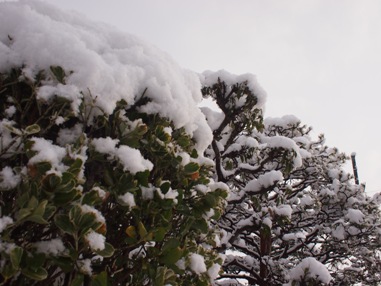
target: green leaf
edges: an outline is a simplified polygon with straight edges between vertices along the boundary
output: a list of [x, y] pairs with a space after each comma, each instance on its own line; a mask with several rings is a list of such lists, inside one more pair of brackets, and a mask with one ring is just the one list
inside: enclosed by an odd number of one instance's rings
[[167, 235], [167, 230], [163, 227], [158, 227], [154, 232], [154, 239], [156, 242], [160, 242], [164, 240], [166, 233]]
[[4, 127], [10, 131], [12, 133], [16, 135], [20, 136], [22, 135], [22, 131], [16, 128], [11, 125], [7, 124], [4, 124]]
[[33, 215], [42, 216], [43, 216], [45, 212], [46, 206], [48, 202], [47, 200], [44, 200], [40, 202], [38, 206], [34, 209], [33, 214]]
[[174, 249], [180, 246], [180, 241], [176, 238], [170, 238], [164, 245], [162, 248], [162, 252], [165, 253], [170, 252]]
[[68, 204], [79, 198], [81, 193], [80, 192], [80, 191], [76, 189], [73, 189], [69, 192], [55, 192], [54, 195], [53, 200], [54, 204], [60, 206]]
[[111, 244], [106, 242], [105, 244], [105, 248], [102, 250], [97, 250], [94, 252], [101, 256], [106, 258], [111, 257], [114, 253], [115, 249], [114, 248]]
[[19, 210], [16, 217], [18, 222], [19, 221], [20, 221], [24, 219], [30, 215], [31, 215], [32, 211], [30, 208], [23, 208]]
[[62, 67], [58, 66], [50, 66], [50, 69], [52, 72], [57, 81], [62, 84], [65, 84], [65, 79], [66, 75], [65, 72]]
[[147, 231], [144, 225], [140, 220], [138, 223], [138, 232], [141, 239], [145, 238], [147, 234]]
[[54, 264], [58, 266], [66, 273], [71, 272], [74, 268], [74, 263], [73, 263], [76, 259], [76, 257], [72, 259], [73, 258], [67, 257], [52, 257], [51, 259], [53, 260]]
[[160, 262], [168, 266], [170, 266], [174, 264], [182, 257], [184, 252], [180, 247], [178, 247], [171, 249], [171, 251], [164, 252], [160, 257]]
[[199, 165], [197, 163], [193, 162], [191, 162], [184, 166], [184, 172], [188, 175], [192, 174], [199, 171]]
[[92, 278], [91, 286], [106, 286], [108, 285], [108, 281], [107, 272], [105, 271], [102, 272], [96, 275]]
[[56, 226], [66, 233], [71, 234], [69, 235], [74, 235], [76, 231], [74, 224], [71, 221], [67, 215], [61, 214], [57, 214], [54, 218], [54, 219]]
[[84, 275], [79, 273], [77, 273], [75, 277], [70, 284], [70, 286], [82, 286], [84, 282]]
[[39, 125], [35, 124], [31, 125], [30, 125], [25, 128], [25, 133], [28, 135], [36, 134], [36, 133], [40, 132], [41, 129]]
[[45, 262], [46, 258], [45, 254], [41, 253], [32, 253], [34, 254], [28, 253], [25, 257], [27, 267], [33, 270], [37, 270], [38, 268], [42, 268], [42, 267]]
[[11, 250], [9, 256], [10, 254], [10, 258], [13, 268], [18, 269], [20, 264], [23, 252], [23, 249], [20, 247], [17, 246]]
[[39, 203], [37, 199], [35, 198], [37, 197], [32, 196], [29, 201], [27, 207], [31, 209], [33, 209], [37, 208], [37, 207]]
[[96, 216], [94, 213], [83, 213], [81, 217], [79, 222], [77, 226], [77, 228], [81, 230], [81, 235], [84, 235], [89, 229], [93, 229], [95, 230], [99, 228], [102, 224], [101, 222], [97, 221]]
[[30, 268], [26, 268], [22, 269], [22, 274], [27, 277], [33, 280], [41, 281], [47, 278], [48, 274], [48, 273], [44, 268], [40, 267], [35, 269]]
[[34, 222], [38, 224], [49, 224], [49, 222], [44, 219], [41, 215], [37, 215], [33, 214], [31, 216], [27, 217], [27, 219], [25, 220], [29, 221]]
[[163, 194], [166, 194], [169, 190], [171, 186], [170, 182], [164, 182], [164, 183], [160, 185], [160, 189]]
[[2, 270], [1, 275], [5, 278], [3, 279], [7, 280], [11, 278], [17, 274], [19, 270], [15, 268], [14, 268], [12, 264], [6, 264]]
[[98, 192], [94, 190], [91, 191], [85, 194], [82, 198], [81, 203], [84, 204], [92, 206], [102, 203], [102, 198], [100, 197]]
[[76, 185], [76, 181], [73, 179], [71, 180], [65, 184], [62, 184], [57, 187], [57, 191], [61, 192], [66, 193], [70, 192]]

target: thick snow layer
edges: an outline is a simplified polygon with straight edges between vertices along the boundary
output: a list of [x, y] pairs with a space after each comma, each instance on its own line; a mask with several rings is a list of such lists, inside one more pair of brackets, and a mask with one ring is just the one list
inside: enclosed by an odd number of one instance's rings
[[263, 137], [262, 141], [267, 144], [268, 147], [273, 148], [281, 148], [289, 150], [294, 152], [294, 156], [293, 161], [294, 168], [297, 168], [302, 166], [302, 157], [300, 153], [300, 149], [295, 142], [291, 139], [287, 137], [283, 136], [273, 136], [271, 137]]
[[99, 138], [93, 139], [92, 144], [98, 152], [108, 154], [112, 157], [116, 157], [120, 161], [123, 166], [125, 171], [129, 171], [133, 174], [147, 170], [152, 170], [153, 164], [148, 160], [144, 159], [144, 158], [138, 149], [135, 149], [128, 146], [124, 145], [117, 147], [119, 140], [115, 139], [111, 139], [109, 136], [105, 138]]
[[[218, 79], [225, 82], [228, 86], [233, 85], [237, 83], [247, 82], [247, 85], [254, 94], [257, 97], [258, 101], [255, 107], [258, 108], [264, 108], [266, 100], [266, 93], [257, 81], [255, 75], [249, 73], [245, 74], [239, 75], [232, 74], [224, 70], [220, 70], [216, 72], [212, 71], [207, 71], [203, 72], [200, 76], [203, 86], [211, 86], [218, 81]], [[236, 102], [236, 106], [238, 107], [244, 104], [245, 98], [243, 97], [240, 102]]]
[[300, 119], [293, 115], [286, 115], [279, 118], [280, 117], [268, 117], [264, 119], [264, 123], [266, 127], [271, 126], [279, 126], [285, 129], [291, 126], [296, 125], [300, 123]]
[[304, 258], [295, 268], [291, 270], [289, 274], [291, 282], [292, 281], [302, 281], [303, 278], [313, 278], [323, 283], [329, 283], [332, 279], [331, 274], [330, 276], [329, 272], [325, 266], [314, 258], [312, 257], [307, 257], [309, 258]]
[[264, 189], [268, 188], [274, 185], [279, 181], [283, 180], [283, 176], [281, 172], [279, 171], [273, 170], [269, 172], [259, 176], [257, 179], [254, 179], [248, 182], [243, 191], [257, 193]]
[[203, 151], [209, 144], [213, 136], [204, 116], [198, 107], [198, 103], [202, 101], [200, 78], [194, 73], [180, 68], [168, 55], [134, 36], [120, 32], [115, 28], [105, 24], [91, 21], [83, 15], [61, 11], [46, 3], [32, 0], [19, 2], [2, 2], [0, 12], [0, 72], [4, 72], [13, 67], [24, 67], [24, 76], [31, 78], [40, 70], [44, 70], [49, 74], [50, 66], [60, 66], [67, 72], [66, 85], [52, 80], [47, 82], [38, 92], [38, 97], [46, 101], [56, 94], [71, 100], [73, 111], [77, 112], [83, 97], [89, 102], [95, 99], [98, 106], [106, 113], [112, 113], [118, 101], [123, 99], [132, 106], [144, 93], [151, 101], [140, 108], [142, 112], [157, 113], [172, 120], [176, 128], [185, 127], [186, 131], [195, 137], [198, 149]]

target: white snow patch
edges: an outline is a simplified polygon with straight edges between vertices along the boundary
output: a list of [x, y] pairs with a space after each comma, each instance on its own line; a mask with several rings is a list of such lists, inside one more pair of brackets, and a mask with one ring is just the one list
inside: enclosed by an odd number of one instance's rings
[[136, 206], [135, 199], [134, 200], [134, 195], [132, 193], [128, 193], [129, 192], [125, 193], [125, 194], [118, 197], [123, 203], [125, 205], [131, 208], [135, 206]]
[[42, 162], [48, 162], [52, 165], [53, 169], [54, 169], [60, 172], [64, 171], [67, 168], [63, 165], [62, 160], [66, 154], [66, 149], [59, 146], [55, 145], [50, 141], [42, 138], [33, 137], [32, 140], [34, 143], [31, 149], [37, 152], [29, 161], [30, 165]]
[[215, 263], [208, 269], [207, 273], [210, 278], [211, 281], [213, 281], [218, 277], [220, 269], [221, 269], [221, 265]]
[[128, 171], [134, 174], [147, 170], [152, 170], [153, 164], [148, 160], [144, 159], [139, 150], [128, 146], [124, 145], [117, 147], [119, 140], [110, 138], [109, 136], [105, 138], [97, 138], [92, 140], [92, 143], [95, 148], [95, 150], [101, 153], [108, 154], [112, 158], [117, 158], [122, 164], [124, 168], [124, 171]]
[[312, 257], [307, 257], [309, 258], [304, 258], [298, 265], [289, 272], [290, 280], [293, 281], [302, 281], [303, 278], [312, 278], [317, 280], [323, 283], [329, 283], [332, 279], [332, 278], [329, 272], [325, 266], [314, 258]]
[[[255, 107], [258, 108], [263, 108], [265, 104], [266, 98], [266, 94], [262, 87], [258, 83], [255, 75], [249, 73], [240, 75], [236, 75], [228, 72], [224, 70], [220, 70], [215, 72], [211, 71], [206, 71], [201, 74], [200, 77], [203, 86], [211, 86], [219, 81], [218, 79], [225, 82], [227, 86], [231, 86], [237, 83], [247, 82], [247, 85], [254, 94], [257, 97], [258, 101]], [[239, 106], [242, 102], [235, 103]]]
[[365, 215], [359, 210], [350, 208], [347, 213], [346, 216], [350, 222], [358, 224], [362, 223], [364, 219]]
[[13, 223], [13, 219], [10, 217], [8, 216], [4, 216], [0, 218], [0, 232], [1, 234], [3, 230], [9, 225]]
[[125, 145], [118, 147], [116, 154], [120, 161], [123, 165], [124, 167], [124, 171], [128, 171], [127, 170], [133, 174], [147, 170], [151, 171], [153, 167], [153, 164], [148, 160], [144, 159], [139, 150], [130, 147]]
[[56, 238], [48, 241], [42, 241], [34, 243], [35, 248], [36, 246], [36, 251], [42, 253], [50, 255], [56, 256], [64, 252], [65, 251], [65, 247], [61, 239], [60, 238]]
[[5, 190], [7, 190], [15, 188], [21, 181], [21, 177], [20, 175], [15, 173], [9, 166], [5, 166], [0, 172], [0, 189]]
[[82, 124], [76, 124], [74, 127], [70, 128], [64, 128], [60, 129], [58, 133], [57, 142], [60, 146], [64, 146], [67, 144], [71, 144], [73, 143], [84, 133]]
[[89, 231], [85, 236], [85, 238], [88, 243], [90, 247], [93, 251], [102, 250], [105, 248], [105, 237], [101, 234], [98, 233], [94, 231]]
[[77, 263], [80, 270], [83, 274], [92, 275], [92, 273], [91, 260], [89, 259], [80, 259], [82, 260], [78, 260]]
[[248, 182], [244, 189], [245, 192], [251, 192], [255, 193], [260, 191], [265, 188], [268, 188], [276, 184], [276, 182], [283, 180], [283, 176], [281, 171], [279, 171], [273, 170], [269, 172], [259, 176], [257, 179], [254, 179]]
[[80, 205], [82, 212], [87, 213], [93, 213], [95, 216], [97, 221], [101, 223], [105, 223], [105, 219], [101, 212], [99, 211], [93, 207], [85, 204], [86, 205]]
[[204, 259], [204, 257], [198, 254], [194, 253], [193, 253], [189, 256], [190, 266], [191, 269], [194, 273], [199, 274], [206, 272], [207, 270]]

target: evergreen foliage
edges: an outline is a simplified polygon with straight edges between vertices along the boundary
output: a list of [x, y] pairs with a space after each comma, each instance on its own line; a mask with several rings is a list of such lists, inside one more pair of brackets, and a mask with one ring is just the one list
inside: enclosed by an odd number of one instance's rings
[[73, 110], [71, 102], [57, 94], [49, 103], [37, 97], [37, 91], [48, 82], [65, 85], [65, 79], [69, 72], [58, 66], [53, 66], [48, 70], [41, 70], [34, 79], [24, 76], [22, 67], [0, 74], [0, 138], [0, 192], [1, 214], [0, 223], [1, 285], [178, 285], [208, 285], [217, 274], [222, 259], [214, 249], [218, 234], [212, 222], [219, 218], [224, 206], [223, 198], [227, 196], [226, 187], [211, 180], [211, 165], [197, 154], [191, 137], [182, 129], [176, 129], [170, 121], [157, 115], [143, 113], [138, 110], [149, 100], [143, 95], [133, 106], [121, 100], [112, 114], [108, 115], [97, 106], [97, 98], [91, 97], [90, 90], [85, 91], [89, 96], [76, 95], [82, 100], [79, 110]]

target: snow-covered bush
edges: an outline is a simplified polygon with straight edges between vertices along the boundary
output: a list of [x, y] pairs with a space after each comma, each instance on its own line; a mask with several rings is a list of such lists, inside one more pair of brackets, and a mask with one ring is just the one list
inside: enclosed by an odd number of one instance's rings
[[133, 37], [118, 32], [108, 26], [84, 20], [79, 16], [64, 13], [44, 3], [31, 1], [0, 3], [0, 269], [2, 285], [207, 285], [218, 275], [222, 259], [214, 249], [219, 245], [219, 233], [213, 223], [222, 212], [227, 191], [226, 185], [211, 180], [213, 162], [202, 156], [213, 135], [197, 105], [201, 99], [200, 82], [195, 74], [181, 69], [162, 53]]
[[[252, 76], [235, 76], [225, 72], [208, 72], [203, 74], [203, 96], [214, 99], [221, 111], [213, 111], [207, 108], [203, 110], [214, 133], [214, 138], [210, 147], [206, 152], [207, 156], [216, 162], [215, 169], [216, 180], [226, 183], [230, 189], [227, 207], [218, 224], [225, 234], [221, 241], [226, 258], [223, 266], [225, 273], [220, 276], [217, 285], [281, 285], [289, 282], [302, 283], [327, 283], [331, 278], [335, 285], [349, 285], [355, 282], [372, 284], [379, 279], [380, 261], [379, 250], [380, 216], [378, 196], [371, 198], [366, 195], [362, 186], [354, 184], [352, 176], [345, 171], [343, 167], [347, 157], [336, 149], [325, 146], [323, 135], [314, 140], [310, 135], [311, 128], [303, 124], [294, 116], [287, 116], [262, 120], [262, 111], [263, 93]], [[290, 273], [302, 260], [317, 262], [303, 268], [305, 275], [298, 280]], [[315, 265], [323, 266], [329, 275], [325, 275], [322, 281], [312, 275], [318, 270]]]

